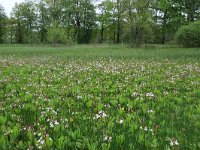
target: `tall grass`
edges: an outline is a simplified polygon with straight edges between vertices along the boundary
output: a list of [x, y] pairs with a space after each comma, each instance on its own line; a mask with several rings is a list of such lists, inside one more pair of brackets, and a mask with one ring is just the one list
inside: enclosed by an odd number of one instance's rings
[[33, 57], [48, 56], [64, 58], [71, 58], [80, 57], [87, 58], [106, 57], [123, 58], [130, 59], [128, 58], [141, 59], [146, 59], [150, 58], [159, 59], [166, 59], [164, 58], [171, 59], [190, 59], [190, 58], [199, 60], [200, 56], [200, 48], [183, 48], [164, 46], [166, 47], [154, 45], [152, 46], [146, 46], [142, 48], [131, 48], [126, 46], [120, 45], [79, 45], [73, 46], [51, 47], [46, 45], [44, 46], [37, 45], [33, 46], [27, 45], [0, 45], [0, 56], [6, 56], [27, 57]]

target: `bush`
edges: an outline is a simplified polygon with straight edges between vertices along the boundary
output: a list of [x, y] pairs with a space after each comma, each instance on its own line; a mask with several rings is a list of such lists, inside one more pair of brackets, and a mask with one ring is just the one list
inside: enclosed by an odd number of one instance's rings
[[56, 24], [51, 27], [49, 29], [47, 33], [47, 38], [50, 43], [54, 46], [56, 46], [58, 44], [67, 44], [72, 45], [70, 44], [74, 43], [74, 41], [72, 37], [73, 31], [74, 33], [73, 29], [71, 32], [71, 30], [67, 32], [62, 28], [61, 28]]
[[186, 26], [181, 27], [177, 32], [175, 36], [175, 39], [177, 43], [185, 47], [200, 47], [200, 21], [195, 21], [197, 22], [194, 22]]
[[57, 44], [63, 44], [65, 37], [65, 35], [63, 29], [56, 26], [51, 26], [53, 27], [50, 27], [47, 33], [48, 36], [47, 37], [48, 41], [54, 46]]

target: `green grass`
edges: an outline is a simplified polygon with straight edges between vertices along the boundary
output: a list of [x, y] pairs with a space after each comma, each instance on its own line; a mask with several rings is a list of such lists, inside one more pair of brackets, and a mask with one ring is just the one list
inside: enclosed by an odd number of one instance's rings
[[179, 48], [157, 47], [142, 49], [133, 49], [120, 46], [106, 45], [85, 45], [79, 46], [54, 48], [46, 46], [1, 45], [0, 52], [0, 149], [87, 149], [91, 150], [102, 149], [131, 149], [129, 150], [138, 149], [190, 149], [194, 150], [200, 149], [200, 61], [200, 49], [185, 49]]
[[56, 47], [42, 46], [14, 45], [16, 46], [10, 45], [2, 45], [0, 48], [0, 56], [8, 56], [8, 55], [20, 57], [30, 57], [37, 56], [35, 57], [51, 56], [63, 58], [81, 57], [86, 58], [107, 57], [122, 58], [131, 59], [129, 58], [142, 59], [146, 59], [150, 58], [159, 59], [165, 59], [163, 58], [174, 59], [184, 58], [188, 59], [191, 58], [199, 60], [200, 56], [200, 49], [198, 48], [172, 48], [156, 46], [144, 48], [137, 49], [129, 48], [125, 46], [107, 45], [89, 45], [91, 46], [85, 45], [80, 46], [64, 47]]

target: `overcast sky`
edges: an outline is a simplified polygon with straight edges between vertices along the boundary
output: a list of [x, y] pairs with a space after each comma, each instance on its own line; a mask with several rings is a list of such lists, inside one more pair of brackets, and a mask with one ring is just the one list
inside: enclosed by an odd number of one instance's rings
[[[0, 0], [0, 3], [4, 8], [7, 15], [8, 16], [10, 16], [10, 11], [11, 13], [12, 9], [17, 1], [17, 3], [20, 3], [26, 1], [24, 0]], [[96, 0], [96, 4], [100, 3], [102, 0]]]
[[7, 15], [8, 16], [10, 16], [10, 13], [12, 9], [12, 6], [13, 8], [16, 2], [19, 3], [24, 1], [26, 0], [0, 0], [0, 3], [4, 8]]

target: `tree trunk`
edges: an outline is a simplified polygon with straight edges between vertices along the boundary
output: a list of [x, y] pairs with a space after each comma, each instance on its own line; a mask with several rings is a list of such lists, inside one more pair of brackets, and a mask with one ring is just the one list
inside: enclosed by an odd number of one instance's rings
[[117, 43], [120, 43], [120, 29], [121, 31], [120, 26], [120, 22], [118, 20], [117, 33]]
[[10, 38], [11, 38], [10, 41], [12, 45], [13, 41], [13, 39], [12, 41], [13, 37], [13, 25], [12, 23], [11, 29], [11, 33]]
[[3, 43], [3, 32], [2, 25], [2, 21], [0, 19], [0, 43]]
[[29, 31], [30, 37], [30, 41], [31, 43], [29, 44], [33, 44], [32, 37], [32, 23], [30, 19], [29, 24], [29, 29], [30, 33]]
[[117, 0], [117, 12], [118, 10], [117, 19], [117, 39], [116, 43], [120, 43], [120, 34], [121, 30], [120, 19], [120, 14], [121, 16], [120, 11], [120, 2], [121, 1]]
[[19, 35], [18, 40], [17, 42], [20, 44], [22, 44], [22, 39], [21, 26], [20, 22], [18, 22], [18, 33], [19, 34], [18, 37]]
[[79, 45], [81, 43], [80, 30], [80, 21], [78, 17], [77, 20], [77, 40]]
[[103, 24], [102, 22], [101, 31], [101, 39], [100, 43], [103, 43], [104, 35], [104, 29]]
[[116, 42], [116, 32], [114, 30], [114, 45]]
[[162, 44], [165, 44], [165, 40], [167, 39], [165, 39], [166, 29], [166, 14], [167, 12], [165, 10], [163, 20], [162, 34]]

